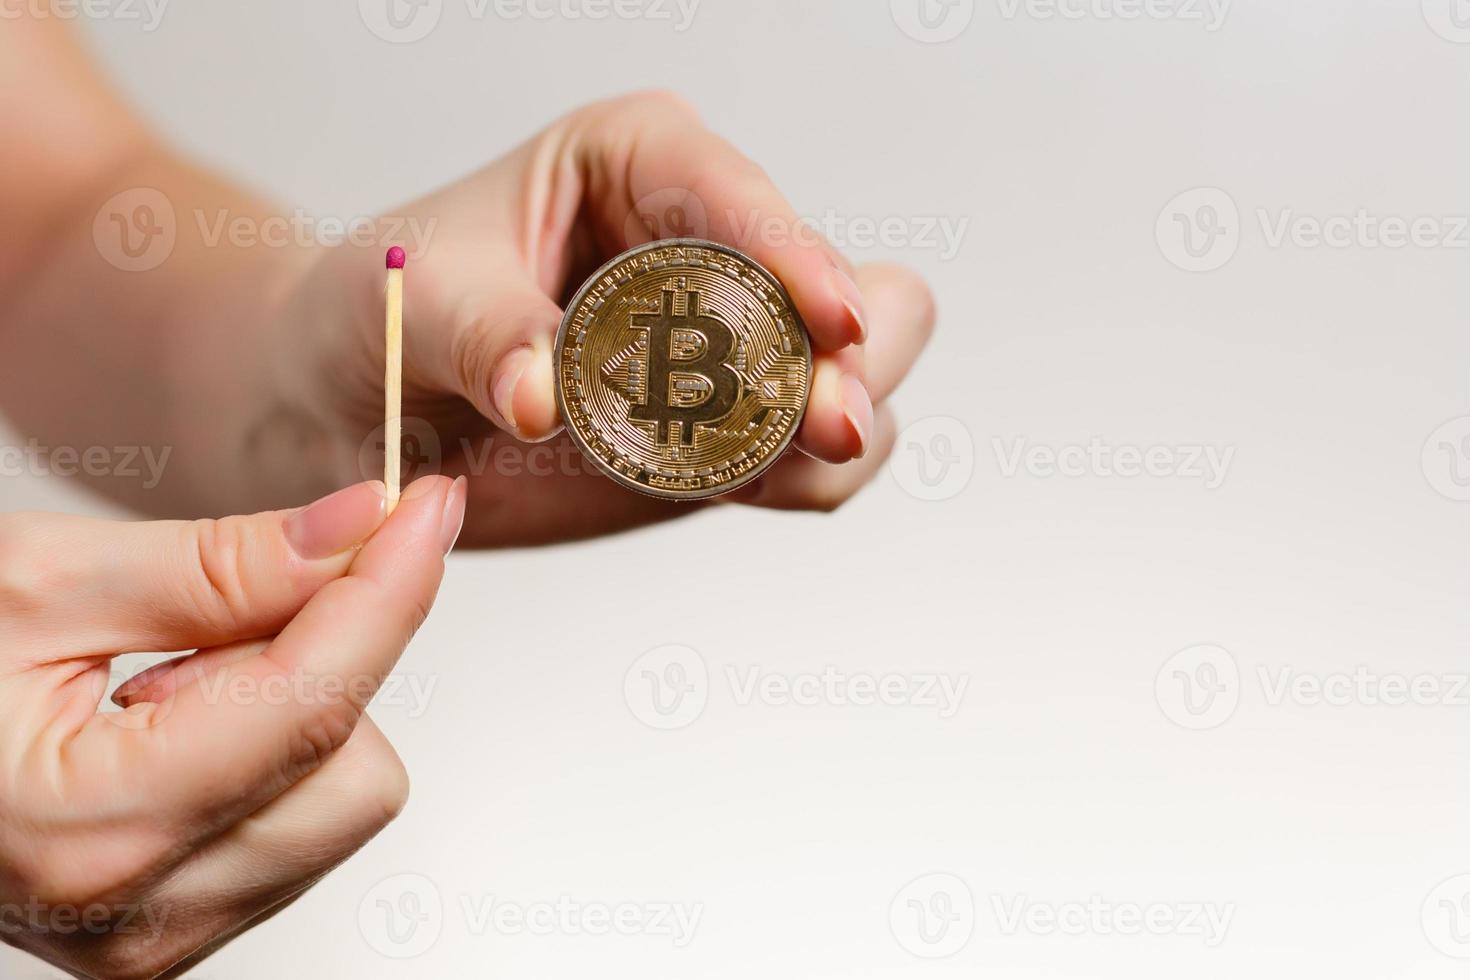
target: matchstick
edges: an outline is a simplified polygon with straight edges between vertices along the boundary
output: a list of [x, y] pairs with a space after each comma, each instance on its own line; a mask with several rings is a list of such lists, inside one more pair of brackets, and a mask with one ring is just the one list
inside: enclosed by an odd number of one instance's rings
[[385, 425], [384, 429], [386, 508], [388, 514], [392, 514], [400, 499], [402, 376], [402, 321], [403, 279], [406, 256], [402, 248], [395, 246], [387, 252], [385, 410]]

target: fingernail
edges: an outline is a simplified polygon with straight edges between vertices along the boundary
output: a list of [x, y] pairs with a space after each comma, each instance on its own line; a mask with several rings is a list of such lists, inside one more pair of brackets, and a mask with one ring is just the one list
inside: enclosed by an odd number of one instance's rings
[[853, 279], [842, 268], [834, 266], [833, 277], [837, 290], [852, 320], [853, 343], [861, 344], [866, 342], [868, 334], [865, 306], [861, 291]]
[[112, 702], [120, 707], [128, 707], [131, 700], [144, 689], [177, 665], [176, 661], [166, 661], [155, 665], [141, 672], [120, 685], [111, 698]]
[[441, 541], [444, 554], [448, 555], [457, 541], [462, 529], [466, 511], [467, 497], [467, 479], [461, 475], [454, 482], [446, 497], [441, 525]]
[[503, 419], [513, 430], [516, 426], [514, 411], [515, 393], [520, 381], [530, 364], [533, 354], [532, 348], [527, 346], [517, 348], [503, 356], [495, 371], [493, 382], [493, 403]]
[[844, 415], [853, 429], [859, 442], [856, 458], [860, 458], [866, 455], [870, 441], [874, 423], [874, 411], [870, 396], [864, 384], [855, 374], [844, 374], [840, 380], [840, 391]]
[[370, 481], [340, 490], [290, 515], [284, 522], [284, 532], [287, 542], [298, 555], [307, 560], [321, 560], [350, 550], [368, 538], [384, 520], [385, 490], [381, 481]]

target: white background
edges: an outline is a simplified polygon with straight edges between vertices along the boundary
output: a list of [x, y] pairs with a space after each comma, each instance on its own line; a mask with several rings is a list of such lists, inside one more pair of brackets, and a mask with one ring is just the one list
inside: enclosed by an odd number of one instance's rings
[[[674, 87], [775, 176], [803, 214], [901, 222], [913, 239], [851, 253], [914, 263], [930, 277], [942, 309], [936, 341], [895, 401], [905, 423], [947, 416], [948, 450], [923, 426], [900, 445], [902, 464], [835, 517], [731, 511], [595, 544], [454, 558], [436, 609], [400, 668], [434, 690], [422, 716], [401, 702], [374, 711], [413, 774], [414, 798], [400, 821], [288, 912], [233, 943], [196, 977], [1240, 977], [1460, 977], [1470, 951], [1470, 911], [1450, 918], [1470, 868], [1466, 606], [1470, 505], [1457, 500], [1467, 426], [1430, 436], [1470, 411], [1467, 246], [1470, 64], [1470, 4], [1455, 30], [1450, 0], [1236, 0], [1220, 24], [1204, 3], [1153, 1], [1141, 17], [1131, 0], [1069, 0], [1070, 19], [1041, 2], [928, 0], [954, 38], [934, 44], [886, 0], [703, 0], [686, 31], [674, 20], [509, 16], [446, 0], [428, 37], [400, 45], [372, 34], [354, 0], [171, 4], [154, 32], [116, 15], [87, 25], [104, 63], [141, 109], [185, 150], [319, 216], [373, 214], [477, 168], [580, 102], [649, 85]], [[968, 687], [953, 717], [926, 706], [740, 703], [727, 670], [794, 677], [833, 667], [847, 675], [964, 678]], [[686, 949], [665, 935], [514, 934], [474, 924], [487, 900], [526, 906], [564, 896], [582, 905], [685, 903], [703, 914]], [[1108, 447], [1209, 447], [1234, 453], [1218, 488], [1194, 476], [1060, 475], [1005, 465], [1013, 447], [1085, 447], [1095, 438]], [[1184, 915], [1197, 902], [1232, 916], [1218, 946], [1187, 930], [1131, 935], [1091, 922], [1075, 935], [1007, 923], [1016, 901], [1056, 908], [1093, 899]], [[640, 721], [641, 655], [670, 643], [694, 648], [708, 671], [703, 712], [684, 728], [661, 732]], [[1357, 215], [1435, 221], [1436, 243], [1391, 249], [1354, 230], [1344, 248], [1274, 238], [1279, 223]], [[1274, 695], [1283, 671], [1325, 680], [1360, 669], [1433, 684], [1432, 704], [1392, 704], [1354, 691], [1337, 705]], [[0, 506], [96, 511], [99, 505], [55, 480], [3, 479]], [[933, 946], [915, 937], [913, 898], [932, 911], [939, 888], [958, 917]], [[1179, 236], [1220, 204], [1216, 250], [1191, 261]], [[968, 223], [957, 255], [924, 245], [924, 218]], [[407, 889], [426, 911], [415, 932], [388, 933], [380, 899], [403, 911]], [[1210, 712], [1174, 671], [1199, 679], [1203, 657], [1222, 685]], [[915, 497], [946, 460], [955, 474], [940, 502]], [[0, 961], [21, 978], [53, 975], [18, 957]]]

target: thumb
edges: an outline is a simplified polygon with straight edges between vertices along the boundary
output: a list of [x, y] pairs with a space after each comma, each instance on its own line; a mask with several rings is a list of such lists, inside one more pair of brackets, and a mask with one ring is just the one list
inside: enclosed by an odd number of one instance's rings
[[316, 591], [273, 641], [222, 652], [167, 693], [167, 711], [133, 704], [130, 725], [118, 725], [108, 716], [94, 716], [69, 742], [70, 779], [78, 786], [109, 786], [123, 773], [147, 791], [156, 813], [174, 816], [187, 839], [198, 840], [252, 813], [318, 767], [350, 739], [367, 705], [430, 610], [444, 572], [444, 557], [455, 542], [465, 513], [465, 482], [430, 476], [405, 489], [400, 505], [353, 557], [347, 572]]
[[[524, 442], [540, 442], [558, 433], [561, 423], [555, 400], [552, 349], [563, 311], [533, 283], [519, 283], [495, 290], [466, 304], [458, 322], [449, 325], [449, 339], [437, 356], [424, 357], [426, 364], [439, 364], [443, 376], [436, 380], [468, 401], [479, 413]], [[417, 334], [432, 341], [444, 335], [432, 329]], [[416, 335], [409, 323], [408, 337]]]
[[0, 552], [9, 564], [46, 570], [29, 578], [30, 597], [7, 594], [0, 608], [13, 607], [23, 624], [45, 635], [64, 637], [69, 651], [168, 651], [205, 647], [277, 633], [327, 583], [347, 573], [357, 549], [384, 521], [384, 495], [381, 483], [362, 483], [338, 492], [302, 509], [198, 521], [116, 522], [48, 515], [19, 515], [0, 523]]

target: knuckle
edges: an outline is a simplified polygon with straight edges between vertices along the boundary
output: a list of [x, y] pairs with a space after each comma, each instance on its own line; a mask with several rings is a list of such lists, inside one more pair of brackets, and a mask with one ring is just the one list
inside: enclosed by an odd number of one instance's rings
[[333, 764], [342, 767], [343, 779], [349, 780], [353, 789], [352, 804], [353, 829], [370, 835], [377, 833], [401, 813], [409, 799], [410, 785], [408, 772], [390, 742], [369, 719], [357, 726], [349, 743], [345, 746]]
[[938, 312], [934, 294], [929, 284], [915, 275], [912, 279], [914, 308], [916, 312], [916, 321], [921, 335], [926, 341], [933, 333], [937, 322]]
[[720, 180], [740, 199], [761, 203], [763, 207], [775, 208], [780, 202], [779, 198], [772, 197], [775, 185], [769, 171], [761, 164], [731, 147], [728, 157], [728, 163]]
[[314, 602], [344, 620], [360, 618], [366, 610], [377, 610], [387, 615], [384, 624], [400, 648], [405, 647], [429, 616], [434, 603], [435, 593], [432, 589], [416, 588], [398, 590], [389, 588], [371, 579], [359, 576], [350, 576], [332, 581], [319, 592]]
[[450, 341], [450, 361], [455, 381], [461, 392], [482, 404], [488, 403], [492, 381], [492, 376], [498, 353], [498, 349], [491, 339], [495, 332], [495, 326], [485, 317], [473, 317], [454, 329]]
[[885, 406], [880, 406], [876, 416], [876, 439], [865, 460], [869, 464], [869, 477], [880, 467], [887, 464], [892, 455], [898, 440], [897, 424], [893, 413]]
[[585, 105], [574, 110], [546, 131], [544, 138], [557, 147], [584, 137], [610, 140], [620, 143], [628, 134], [644, 132], [648, 128], [665, 128], [672, 123], [702, 125], [701, 118], [693, 103], [673, 90], [662, 88], [653, 88], [633, 92]]
[[18, 891], [35, 897], [39, 900], [55, 899], [65, 888], [55, 880], [56, 870], [47, 868], [48, 849], [42, 842], [12, 852], [8, 847], [3, 857], [7, 878], [11, 880]]
[[74, 837], [57, 834], [36, 842], [21, 854], [6, 854], [7, 874], [20, 886], [20, 890], [44, 907], [91, 908], [115, 905], [120, 897], [130, 895], [139, 883], [154, 874], [168, 861], [172, 848], [161, 847], [142, 835], [124, 835], [97, 847], [78, 842]]
[[163, 974], [172, 964], [157, 946], [148, 946], [133, 937], [125, 937], [107, 933], [107, 936], [92, 936], [87, 944], [76, 956], [76, 964], [89, 977], [95, 977], [99, 980], [151, 980]]
[[396, 753], [384, 741], [382, 749], [374, 752], [369, 765], [369, 779], [365, 794], [382, 816], [381, 824], [385, 825], [398, 817], [406, 806], [410, 796], [411, 783], [408, 771]]
[[411, 597], [408, 609], [408, 623], [403, 645], [406, 647], [408, 643], [420, 630], [431, 614], [433, 603], [433, 597], [417, 594]]
[[191, 574], [185, 577], [186, 602], [205, 621], [227, 628], [247, 620], [248, 602], [245, 566], [248, 553], [248, 525], [245, 518], [197, 520], [186, 525], [186, 554], [191, 555]]
[[0, 514], [0, 559], [4, 559], [14, 551], [25, 546], [29, 538], [30, 520], [27, 515], [19, 513]]
[[699, 113], [693, 102], [679, 92], [669, 88], [655, 87], [634, 93], [633, 98], [640, 104], [653, 110], [697, 119]]
[[45, 606], [50, 597], [67, 586], [57, 555], [48, 550], [40, 536], [35, 534], [34, 515], [0, 515], [0, 611], [13, 615], [37, 612]]
[[170, 944], [159, 942], [158, 938], [146, 933], [142, 936], [109, 934], [92, 939], [76, 964], [84, 969], [86, 975], [101, 980], [153, 980], [162, 976], [180, 960], [180, 953]]
[[693, 103], [683, 95], [670, 88], [654, 87], [633, 92], [614, 100], [612, 104], [615, 109], [692, 119], [698, 119], [699, 114]]
[[931, 287], [921, 274], [906, 265], [881, 265], [874, 270], [880, 284], [898, 294], [903, 302], [902, 309], [911, 311], [912, 321], [919, 334], [927, 339], [932, 333], [937, 320], [937, 303]]
[[350, 575], [328, 583], [317, 595], [313, 602], [344, 622], [362, 618], [367, 611], [396, 608], [402, 598], [394, 591], [372, 579], [358, 575]]
[[809, 509], [824, 514], [832, 514], [841, 508], [850, 499], [848, 494], [836, 488], [824, 488], [814, 492], [809, 501]]
[[754, 186], [767, 192], [774, 190], [775, 182], [766, 166], [749, 157], [742, 155], [738, 156], [740, 173], [745, 179]]
[[556, 304], [543, 296], [527, 294], [507, 297], [498, 302], [494, 313], [476, 312], [462, 318], [452, 330], [449, 351], [454, 378], [464, 396], [473, 401], [488, 402], [495, 371], [502, 358], [517, 348], [534, 345], [543, 338], [554, 337], [562, 315]]
[[68, 870], [75, 859], [65, 853], [58, 834], [45, 832], [51, 829], [43, 822], [39, 828], [43, 833], [27, 839], [21, 837], [19, 847], [7, 846], [0, 858], [5, 868], [6, 876], [18, 891], [34, 897], [42, 903], [64, 904], [78, 892], [81, 882], [73, 881], [74, 875]]
[[290, 749], [291, 763], [295, 770], [291, 776], [312, 772], [319, 768], [348, 742], [356, 726], [358, 713], [355, 707], [345, 703], [336, 703], [317, 710], [294, 732]]

